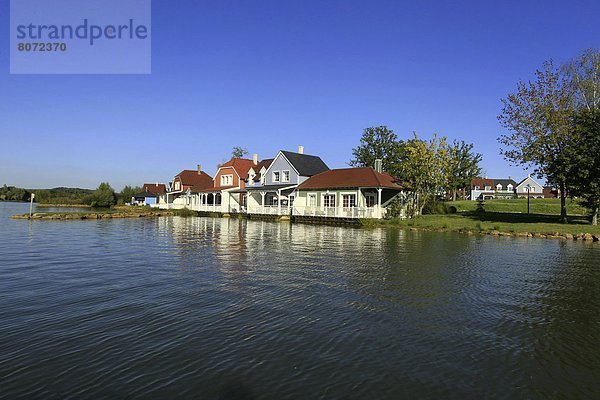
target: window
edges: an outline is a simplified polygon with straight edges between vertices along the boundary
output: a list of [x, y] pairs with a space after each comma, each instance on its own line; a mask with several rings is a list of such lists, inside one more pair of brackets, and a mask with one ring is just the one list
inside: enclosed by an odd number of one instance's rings
[[282, 182], [289, 182], [290, 180], [290, 173], [289, 169], [288, 171], [283, 170], [285, 171], [282, 171]]
[[335, 207], [335, 195], [331, 194], [327, 195], [324, 195], [323, 198], [323, 206], [326, 207]]
[[476, 185], [474, 189], [476, 190], [480, 190], [480, 186]]
[[312, 207], [315, 207], [317, 204], [317, 198], [316, 194], [309, 194], [308, 199], [308, 205]]
[[221, 186], [229, 186], [233, 185], [233, 175], [221, 175]]
[[499, 183], [496, 187], [497, 190], [500, 191], [502, 190], [502, 185], [500, 184]]
[[355, 207], [356, 207], [356, 194], [344, 194], [342, 197], [343, 202], [342, 204], [344, 208]]
[[365, 197], [366, 201], [366, 206], [369, 207], [374, 207], [376, 203], [376, 195], [373, 193], [367, 193]]
[[491, 190], [491, 186], [487, 186], [486, 184], [485, 189], [485, 191], [490, 191]]
[[510, 184], [507, 186], [507, 190], [512, 191], [513, 191], [513, 186], [514, 185]]
[[280, 182], [280, 172], [278, 171], [274, 171], [273, 174], [273, 182]]
[[175, 183], [175, 190], [177, 191], [181, 189], [181, 186], [179, 181], [178, 181], [176, 182]]

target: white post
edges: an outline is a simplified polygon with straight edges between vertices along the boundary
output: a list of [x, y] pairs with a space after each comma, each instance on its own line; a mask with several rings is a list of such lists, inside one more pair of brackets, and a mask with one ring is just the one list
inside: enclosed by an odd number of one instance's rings
[[266, 192], [261, 191], [260, 193], [261, 197], [261, 213], [264, 214], [265, 198]]
[[378, 218], [381, 218], [382, 211], [381, 211], [382, 193], [382, 188], [379, 188], [377, 189], [378, 193]]
[[281, 215], [281, 189], [280, 189], [277, 191], [278, 195], [278, 203], [277, 214], [280, 215]]
[[33, 202], [35, 195], [34, 193], [31, 193], [30, 204], [30, 209], [29, 218], [33, 217], [32, 216], [32, 212]]

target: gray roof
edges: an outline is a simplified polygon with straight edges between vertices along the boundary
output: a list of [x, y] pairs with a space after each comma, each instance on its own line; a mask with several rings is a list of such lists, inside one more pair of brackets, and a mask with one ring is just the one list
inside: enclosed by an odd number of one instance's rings
[[329, 167], [324, 163], [320, 157], [316, 156], [297, 153], [286, 151], [281, 151], [284, 156], [285, 156], [298, 172], [300, 176], [312, 176], [329, 170]]
[[504, 187], [506, 187], [510, 184], [513, 185], [514, 188], [516, 188], [517, 184], [513, 179], [493, 179], [494, 185], [494, 186], [498, 186], [496, 185], [500, 184]]
[[137, 198], [148, 198], [152, 197], [156, 198], [160, 195], [154, 193], [148, 192], [143, 192], [136, 194], [132, 197]]

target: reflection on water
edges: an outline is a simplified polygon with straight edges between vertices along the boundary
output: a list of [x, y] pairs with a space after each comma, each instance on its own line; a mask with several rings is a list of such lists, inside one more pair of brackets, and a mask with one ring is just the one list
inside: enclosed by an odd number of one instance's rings
[[269, 399], [294, 398], [595, 398], [600, 395], [599, 342], [600, 336], [600, 246], [588, 243], [512, 238], [478, 237], [387, 229], [361, 229], [229, 219], [195, 218], [169, 218], [97, 221], [14, 221], [6, 218], [24, 205], [0, 204], [0, 397], [55, 398], [246, 398]]

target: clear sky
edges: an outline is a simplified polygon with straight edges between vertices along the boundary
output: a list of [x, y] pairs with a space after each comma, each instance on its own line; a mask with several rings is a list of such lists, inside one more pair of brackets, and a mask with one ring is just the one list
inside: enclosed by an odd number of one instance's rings
[[279, 149], [293, 150], [304, 144], [306, 153], [320, 155], [331, 168], [345, 167], [365, 127], [386, 124], [402, 138], [410, 138], [412, 130], [427, 138], [434, 133], [471, 142], [484, 157], [483, 166], [487, 176], [522, 178], [526, 173], [502, 160], [496, 138], [503, 132], [497, 120], [501, 98], [515, 89], [517, 80], [527, 80], [546, 58], [564, 62], [588, 47], [600, 47], [600, 1], [320, 1], [298, 0], [214, 1], [154, 0], [152, 6], [152, 75], [9, 75], [9, 0], [0, 2], [0, 72], [0, 183], [30, 188], [64, 186], [94, 188], [102, 181], [108, 181], [117, 189], [146, 182], [167, 181], [182, 169], [194, 169], [198, 163], [212, 176], [218, 163], [229, 159], [232, 146], [242, 146], [263, 158], [274, 157]]

